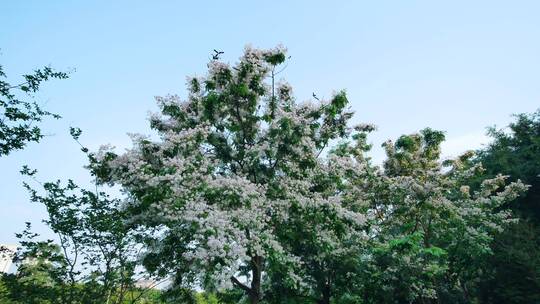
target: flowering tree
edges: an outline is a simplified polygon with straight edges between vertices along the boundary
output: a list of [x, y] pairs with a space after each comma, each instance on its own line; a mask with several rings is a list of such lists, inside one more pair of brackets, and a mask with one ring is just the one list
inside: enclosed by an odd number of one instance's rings
[[[325, 276], [306, 281], [309, 271], [299, 271], [304, 262], [293, 245], [299, 239], [286, 234], [296, 227], [301, 231], [309, 233], [313, 251], [320, 253], [314, 262], [326, 270], [333, 266], [323, 262], [338, 253], [343, 239], [359, 239], [354, 229], [346, 229], [363, 224], [363, 219], [353, 199], [344, 204], [340, 192], [342, 158], [335, 157], [327, 160], [320, 156], [331, 141], [351, 135], [346, 123], [353, 114], [345, 109], [348, 102], [344, 92], [338, 92], [328, 101], [297, 103], [288, 84], [284, 82], [276, 83], [277, 67], [286, 61], [285, 51], [281, 46], [267, 51], [247, 47], [238, 63], [232, 66], [214, 59], [209, 64], [206, 78], [188, 78], [189, 96], [183, 102], [177, 96], [157, 97], [162, 114], [150, 117], [151, 127], [159, 133], [159, 140], [136, 135], [132, 149], [123, 154], [117, 154], [105, 147], [92, 155], [90, 167], [101, 182], [121, 185], [129, 195], [130, 202], [124, 207], [132, 214], [131, 222], [154, 232], [147, 242], [149, 251], [144, 260], [147, 268], [163, 275], [174, 275], [177, 286], [198, 284], [208, 288], [237, 288], [243, 290], [251, 303], [258, 303], [263, 295], [265, 276], [275, 270], [282, 274], [281, 283], [291, 286], [312, 283], [326, 289]], [[319, 289], [308, 287], [313, 294]]]
[[440, 162], [440, 145], [444, 138], [444, 133], [425, 128], [420, 133], [400, 137], [395, 143], [389, 141], [384, 144], [387, 156], [380, 178], [377, 195], [372, 208], [378, 223], [373, 250], [373, 262], [376, 267], [368, 270], [371, 282], [377, 281], [374, 285], [366, 284], [368, 294], [378, 302], [394, 302], [398, 299], [411, 302], [430, 302], [436, 299], [451, 302], [471, 302], [474, 296], [471, 292], [484, 266], [486, 256], [490, 254], [490, 244], [495, 234], [503, 230], [507, 224], [515, 220], [507, 210], [502, 210], [501, 206], [514, 200], [528, 188], [520, 180], [506, 185], [505, 176], [499, 175], [494, 178], [484, 180], [478, 190], [472, 192], [467, 182], [482, 172], [480, 164], [470, 166], [469, 158], [474, 154], [469, 152], [454, 160]]

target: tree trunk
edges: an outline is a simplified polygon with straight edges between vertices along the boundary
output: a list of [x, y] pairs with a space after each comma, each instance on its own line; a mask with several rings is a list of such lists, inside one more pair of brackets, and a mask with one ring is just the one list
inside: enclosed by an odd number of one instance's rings
[[318, 304], [330, 304], [331, 292], [330, 284], [326, 283], [322, 291], [322, 297], [318, 302]]
[[323, 298], [317, 302], [319, 303], [317, 304], [330, 304], [330, 296], [325, 294], [323, 294]]
[[263, 264], [263, 257], [257, 256], [251, 257], [251, 270], [252, 276], [251, 285], [249, 286], [241, 282], [235, 277], [231, 275], [230, 279], [233, 285], [243, 290], [247, 295], [251, 304], [257, 304], [261, 299], [261, 284]]
[[251, 290], [249, 294], [250, 303], [255, 304], [259, 303], [261, 295], [261, 287], [262, 267], [262, 263], [263, 259], [259, 256], [254, 256], [251, 261], [252, 271], [252, 275]]

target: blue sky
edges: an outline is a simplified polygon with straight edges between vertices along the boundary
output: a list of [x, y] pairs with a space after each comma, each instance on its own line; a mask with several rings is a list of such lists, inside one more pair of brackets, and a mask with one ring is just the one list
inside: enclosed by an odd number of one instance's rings
[[329, 97], [334, 90], [346, 89], [356, 114], [355, 121], [375, 123], [380, 129], [370, 138], [375, 146], [373, 155], [376, 160], [383, 159], [380, 145], [384, 140], [429, 127], [446, 131], [448, 140], [443, 151], [449, 156], [486, 143], [485, 128], [494, 124], [503, 126], [510, 122], [512, 113], [531, 112], [540, 107], [540, 17], [540, 2], [535, 1], [370, 1], [172, 1], [19, 1], [2, 1], [0, 12], [0, 61], [13, 84], [20, 81], [19, 75], [48, 64], [58, 69], [75, 71], [68, 80], [54, 81], [44, 86], [37, 98], [47, 109], [62, 115], [64, 119], [46, 122], [43, 126], [48, 136], [39, 143], [0, 159], [0, 243], [15, 243], [14, 233], [23, 230], [25, 221], [35, 222], [37, 231], [50, 235], [39, 222], [46, 214], [41, 207], [28, 201], [28, 195], [21, 186], [23, 179], [18, 172], [23, 163], [40, 171], [38, 179], [44, 181], [71, 178], [83, 185], [88, 185], [91, 179], [83, 168], [85, 160], [77, 145], [68, 136], [69, 125], [81, 127], [84, 131], [81, 141], [92, 149], [108, 142], [122, 149], [130, 145], [126, 132], [150, 133], [146, 119], [149, 111], [156, 110], [153, 96], [175, 93], [185, 97], [185, 76], [203, 75], [211, 51], [215, 48], [224, 51], [223, 59], [233, 62], [240, 56], [244, 46], [271, 47], [281, 43], [289, 49], [291, 63], [281, 75], [291, 83], [299, 100], [308, 99], [314, 91], [318, 96]]

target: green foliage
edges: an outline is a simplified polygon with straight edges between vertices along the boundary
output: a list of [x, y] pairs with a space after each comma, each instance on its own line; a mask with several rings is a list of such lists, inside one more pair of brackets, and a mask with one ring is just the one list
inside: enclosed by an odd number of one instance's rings
[[475, 161], [482, 164], [485, 169], [485, 176], [490, 177], [498, 173], [507, 174], [511, 180], [521, 179], [530, 186], [529, 192], [512, 204], [504, 205], [503, 208], [514, 210], [521, 217], [519, 222], [512, 225], [508, 230], [498, 234], [491, 248], [493, 254], [488, 261], [487, 271], [481, 276], [480, 291], [483, 303], [538, 303], [540, 299], [540, 157], [540, 110], [534, 113], [516, 115], [515, 120], [506, 128], [502, 129], [490, 128], [488, 134], [493, 138], [493, 142], [484, 149], [478, 151], [478, 156]]
[[[14, 260], [19, 263], [17, 276], [10, 280], [11, 298], [15, 301], [26, 301], [58, 303], [103, 303], [118, 304], [126, 302], [128, 295], [132, 297], [131, 303], [144, 299], [144, 293], [134, 296], [135, 261], [137, 250], [133, 237], [124, 223], [124, 214], [119, 208], [120, 200], [111, 199], [103, 192], [94, 192], [79, 188], [73, 181], [69, 180], [64, 187], [60, 181], [43, 183], [41, 191], [36, 190], [25, 184], [31, 195], [31, 200], [44, 206], [48, 213], [48, 218], [44, 221], [58, 238], [58, 244], [52, 240], [40, 241], [39, 235], [31, 232], [29, 222], [25, 231], [16, 235], [20, 240], [20, 247]], [[21, 173], [34, 177], [37, 171], [24, 167]]]
[[195, 303], [198, 304], [218, 304], [220, 303], [218, 299], [215, 294], [209, 293], [197, 293], [195, 296]]
[[515, 116], [516, 120], [510, 124], [507, 128], [499, 129], [493, 127], [488, 130], [488, 134], [493, 138], [493, 142], [485, 149], [478, 151], [478, 156], [476, 161], [481, 163], [486, 171], [485, 175], [489, 177], [500, 173], [508, 175], [511, 180], [521, 180], [525, 183], [531, 186], [526, 195], [521, 198], [514, 204], [507, 206], [513, 209], [520, 212], [524, 218], [530, 218], [536, 221], [540, 222], [540, 116], [540, 109], [537, 112], [529, 114], [520, 114]]
[[497, 236], [492, 246], [493, 254], [488, 260], [488, 270], [484, 275], [480, 277], [480, 291], [482, 303], [540, 303], [540, 232], [537, 225], [523, 221], [513, 225], [507, 230]]
[[285, 54], [282, 52], [276, 52], [278, 53], [269, 54], [265, 55], [265, 61], [275, 66], [280, 64], [284, 62], [286, 59]]
[[0, 157], [7, 155], [12, 151], [24, 148], [28, 142], [38, 142], [44, 136], [38, 124], [46, 117], [60, 118], [59, 115], [44, 110], [35, 102], [22, 99], [31, 99], [39, 89], [42, 83], [51, 79], [63, 79], [68, 78], [68, 74], [63, 72], [56, 71], [49, 67], [45, 67], [42, 69], [35, 70], [33, 74], [23, 75], [24, 82], [14, 86], [3, 79], [7, 78], [0, 64]]
[[21, 233], [16, 236], [20, 239], [21, 246], [25, 249], [19, 249], [13, 261], [19, 264], [18, 270], [16, 275], [5, 274], [2, 281], [7, 288], [9, 294], [8, 298], [17, 303], [56, 303], [63, 299], [74, 298], [78, 292], [77, 288], [71, 288], [69, 293], [63, 297], [61, 287], [66, 279], [67, 265], [62, 255], [60, 247], [51, 240], [41, 241], [37, 239], [39, 235], [31, 232], [31, 227], [30, 223], [26, 223], [26, 229]]

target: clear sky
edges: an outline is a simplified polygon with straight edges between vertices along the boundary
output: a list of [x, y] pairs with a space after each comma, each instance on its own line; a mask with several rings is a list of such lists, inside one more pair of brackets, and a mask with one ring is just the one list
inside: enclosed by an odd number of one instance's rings
[[[281, 43], [289, 49], [291, 63], [281, 75], [291, 83], [299, 100], [308, 99], [313, 93], [328, 98], [334, 90], [346, 89], [357, 121], [376, 123], [380, 130], [370, 138], [375, 146], [373, 157], [382, 160], [380, 145], [384, 140], [429, 127], [446, 131], [448, 140], [443, 151], [449, 156], [486, 143], [485, 128], [494, 124], [503, 126], [510, 122], [512, 113], [531, 112], [540, 107], [540, 1], [532, 1], [364, 1], [5, 1], [0, 4], [0, 61], [13, 84], [20, 81], [20, 75], [47, 64], [62, 70], [76, 69], [69, 80], [54, 81], [44, 86], [37, 99], [49, 110], [61, 114], [64, 119], [44, 123], [44, 129], [49, 135], [39, 143], [0, 159], [0, 243], [15, 243], [14, 233], [23, 230], [25, 221], [39, 222], [46, 214], [40, 206], [30, 203], [18, 172], [23, 163], [40, 171], [38, 179], [42, 181], [71, 178], [86, 186], [91, 180], [84, 168], [85, 160], [77, 145], [69, 138], [69, 125], [81, 127], [84, 131], [81, 141], [92, 149], [107, 143], [123, 148], [130, 145], [126, 132], [148, 133], [147, 113], [156, 110], [153, 96], [175, 93], [185, 97], [185, 76], [194, 74], [203, 75], [211, 52], [215, 48], [225, 52], [223, 58], [232, 63], [240, 56], [244, 46], [271, 47]], [[35, 228], [49, 237], [41, 224]]]

